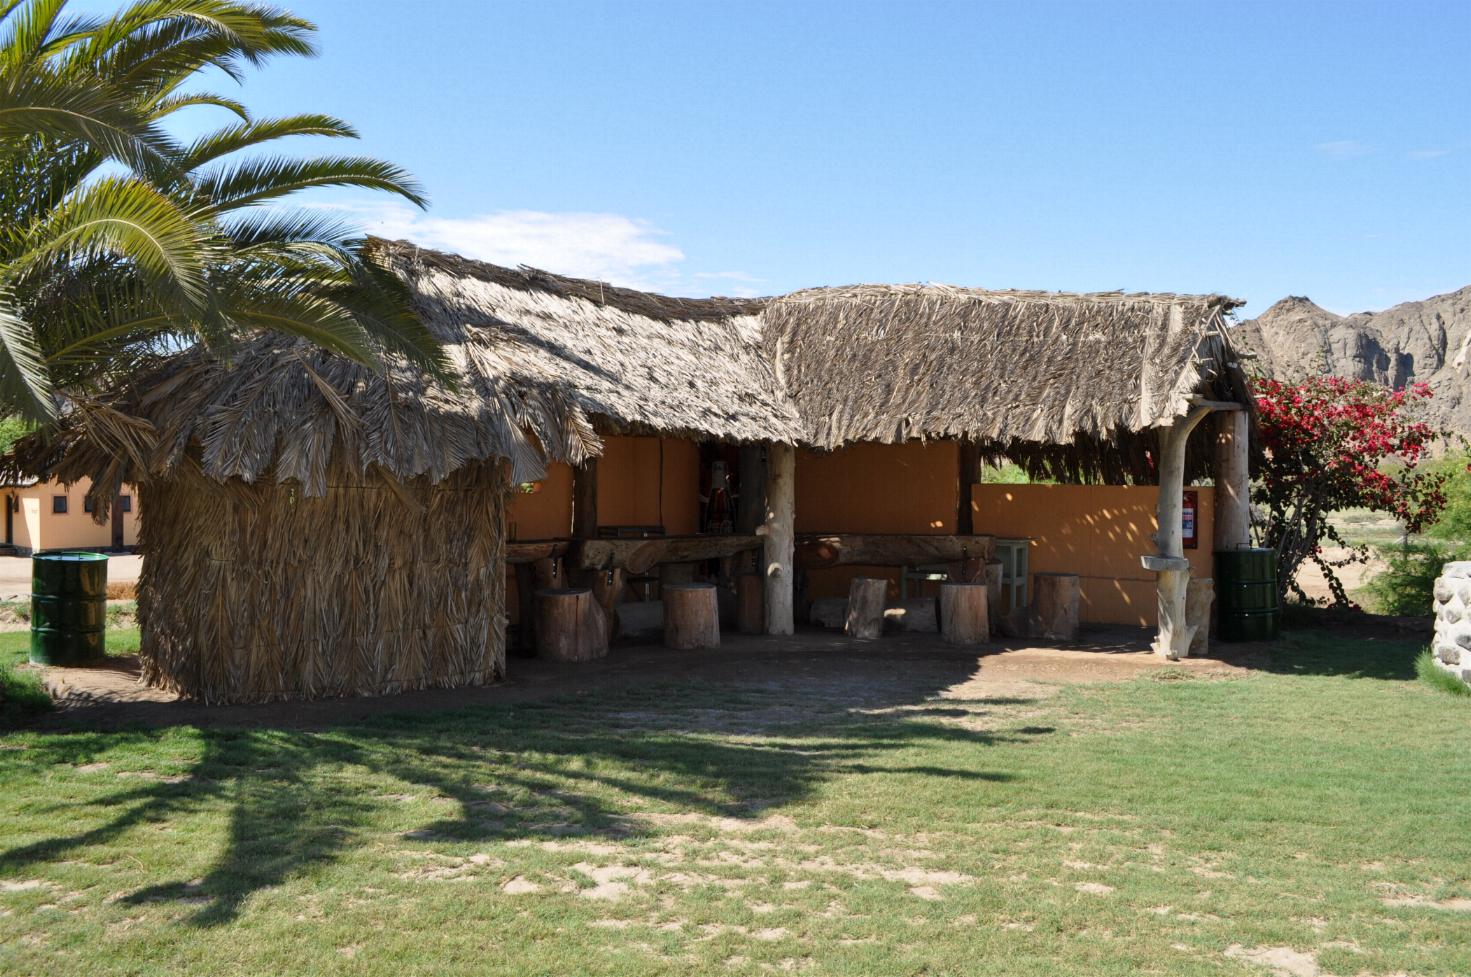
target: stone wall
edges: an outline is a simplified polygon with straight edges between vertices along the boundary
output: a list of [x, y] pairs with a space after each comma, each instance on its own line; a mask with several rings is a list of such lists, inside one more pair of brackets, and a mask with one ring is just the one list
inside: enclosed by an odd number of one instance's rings
[[1433, 653], [1437, 664], [1448, 672], [1471, 684], [1471, 561], [1445, 563], [1434, 587], [1435, 612]]

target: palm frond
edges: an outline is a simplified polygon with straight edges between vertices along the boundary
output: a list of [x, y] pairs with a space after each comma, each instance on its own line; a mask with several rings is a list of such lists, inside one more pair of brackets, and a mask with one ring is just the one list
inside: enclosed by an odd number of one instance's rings
[[428, 204], [421, 188], [407, 171], [393, 164], [368, 157], [358, 157], [295, 159], [271, 157], [246, 161], [199, 176], [196, 184], [199, 190], [223, 211], [276, 200], [305, 189], [324, 187], [354, 187], [395, 193], [420, 206]]
[[7, 409], [21, 413], [27, 420], [42, 421], [54, 416], [51, 383], [33, 331], [16, 306], [10, 293], [0, 290], [0, 396]]
[[39, 135], [87, 144], [140, 172], [157, 172], [175, 149], [161, 129], [98, 81], [57, 75], [50, 72], [4, 73], [0, 73], [0, 140], [28, 140]]
[[178, 202], [146, 182], [132, 178], [107, 178], [88, 184], [27, 231], [25, 250], [15, 256], [3, 272], [11, 281], [63, 255], [114, 255], [128, 260], [157, 283], [172, 285], [192, 304], [204, 301], [204, 271], [211, 248], [210, 230], [201, 224], [202, 215], [184, 210]]
[[194, 93], [178, 95], [166, 95], [144, 103], [149, 118], [156, 121], [184, 108], [200, 106], [212, 106], [226, 109], [245, 122], [251, 121], [251, 115], [247, 107], [240, 101], [221, 95], [209, 93]]
[[180, 157], [180, 169], [187, 173], [220, 157], [266, 142], [293, 136], [322, 136], [340, 138], [357, 138], [357, 131], [341, 120], [323, 114], [302, 114], [292, 116], [241, 122], [201, 137], [185, 148]]

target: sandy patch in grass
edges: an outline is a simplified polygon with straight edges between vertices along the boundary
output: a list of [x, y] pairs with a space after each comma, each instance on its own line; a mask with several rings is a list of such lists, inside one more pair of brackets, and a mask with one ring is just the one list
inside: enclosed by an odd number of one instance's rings
[[1077, 891], [1090, 894], [1103, 895], [1107, 895], [1111, 894], [1115, 891], [1114, 887], [1103, 883], [1093, 882], [1078, 882], [1074, 887]]
[[1316, 954], [1299, 952], [1288, 947], [1258, 947], [1249, 949], [1239, 944], [1233, 944], [1224, 951], [1227, 957], [1241, 960], [1270, 969], [1279, 977], [1320, 977], [1323, 973], [1316, 960]]

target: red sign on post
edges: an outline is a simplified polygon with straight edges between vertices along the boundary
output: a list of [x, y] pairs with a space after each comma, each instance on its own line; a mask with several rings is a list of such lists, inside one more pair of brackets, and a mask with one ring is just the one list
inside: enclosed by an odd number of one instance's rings
[[1198, 508], [1198, 492], [1194, 490], [1186, 490], [1183, 494], [1182, 517], [1182, 543], [1184, 548], [1195, 549], [1198, 545], [1198, 522], [1197, 518]]

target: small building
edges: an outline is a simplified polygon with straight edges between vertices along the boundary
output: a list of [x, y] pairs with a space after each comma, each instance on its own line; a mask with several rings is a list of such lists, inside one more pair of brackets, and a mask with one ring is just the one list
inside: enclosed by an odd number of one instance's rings
[[[1181, 654], [1185, 584], [1198, 565], [1183, 550], [1181, 510], [1189, 478], [1214, 472], [1220, 482], [1207, 523], [1226, 545], [1243, 544], [1250, 400], [1223, 326], [1234, 301], [1218, 296], [1001, 292], [927, 285], [811, 289], [772, 299], [678, 299], [525, 269], [514, 270], [392, 242], [375, 242], [379, 261], [405, 282], [459, 374], [451, 387], [397, 361], [378, 374], [294, 340], [262, 335], [224, 365], [200, 349], [184, 352], [115, 393], [106, 424], [76, 416], [53, 437], [23, 440], [13, 462], [22, 471], [70, 482], [94, 478], [89, 494], [105, 501], [125, 483], [137, 484], [156, 518], [143, 526], [139, 610], [147, 680], [212, 703], [370, 693], [484, 683], [505, 675], [508, 622], [525, 621], [533, 587], [596, 575], [613, 605], [698, 565], [760, 576], [765, 632], [789, 635], [806, 602], [862, 571], [894, 577], [922, 558], [943, 563], [986, 551], [1010, 517], [976, 485], [986, 461], [1009, 459], [1035, 475], [1076, 483], [1158, 486], [1133, 500], [1132, 526], [1099, 573], [1136, 566], [1124, 593], [1136, 621], [1159, 624], [1161, 653]], [[1083, 599], [1105, 616], [1112, 581], [1102, 577]], [[1157, 545], [1137, 517], [1144, 497], [1156, 508]], [[1189, 435], [1211, 413], [1210, 437]], [[1137, 583], [1153, 584], [1155, 614]]]
[[18, 556], [49, 550], [70, 549], [124, 551], [137, 545], [140, 513], [133, 486], [124, 485], [104, 508], [100, 524], [95, 517], [90, 479], [83, 478], [70, 486], [55, 480], [17, 479], [0, 488], [5, 512], [4, 545]]

